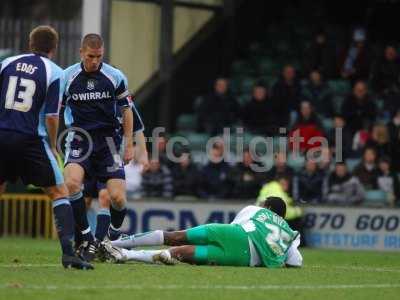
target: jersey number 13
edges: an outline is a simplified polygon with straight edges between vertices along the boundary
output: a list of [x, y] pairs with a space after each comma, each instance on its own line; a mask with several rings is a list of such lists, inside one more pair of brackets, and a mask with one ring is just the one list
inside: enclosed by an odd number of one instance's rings
[[7, 109], [11, 109], [22, 112], [27, 112], [31, 109], [33, 100], [33, 96], [36, 89], [36, 85], [35, 81], [29, 79], [21, 78], [20, 81], [19, 86], [25, 89], [18, 92], [17, 98], [16, 93], [18, 81], [18, 76], [9, 76], [9, 82], [8, 87], [6, 95], [5, 108]]

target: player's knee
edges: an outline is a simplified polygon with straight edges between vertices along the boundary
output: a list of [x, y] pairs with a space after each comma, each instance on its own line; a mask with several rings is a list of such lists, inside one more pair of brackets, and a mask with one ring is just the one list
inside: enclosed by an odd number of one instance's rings
[[110, 206], [111, 201], [110, 196], [107, 190], [105, 189], [103, 189], [99, 191], [98, 200], [99, 200], [99, 204], [100, 208], [109, 208]]
[[113, 205], [114, 206], [121, 209], [125, 207], [126, 203], [126, 199], [125, 194], [119, 191], [112, 191], [114, 192], [110, 192], [110, 199]]
[[82, 183], [78, 180], [74, 178], [67, 178], [65, 184], [66, 182], [66, 185], [70, 194], [74, 194], [80, 192], [82, 188]]
[[44, 189], [45, 192], [51, 200], [52, 200], [69, 197], [68, 196], [68, 190], [65, 184], [61, 184], [56, 186], [50, 187]]
[[164, 232], [164, 243], [167, 245], [174, 246], [178, 246], [184, 244], [186, 241], [186, 236], [185, 231], [176, 231], [172, 232]]

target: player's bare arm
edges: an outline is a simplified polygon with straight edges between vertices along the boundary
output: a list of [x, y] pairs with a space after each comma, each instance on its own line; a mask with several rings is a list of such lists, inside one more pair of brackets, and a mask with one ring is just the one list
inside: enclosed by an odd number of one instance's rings
[[134, 157], [133, 138], [133, 115], [132, 111], [129, 106], [128, 108], [123, 108], [122, 112], [122, 116], [123, 120], [122, 125], [124, 132], [125, 145], [124, 154], [124, 158], [123, 158], [125, 163], [129, 163]]

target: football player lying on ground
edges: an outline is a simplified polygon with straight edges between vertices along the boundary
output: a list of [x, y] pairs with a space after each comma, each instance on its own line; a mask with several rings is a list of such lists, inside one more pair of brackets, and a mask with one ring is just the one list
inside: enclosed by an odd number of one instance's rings
[[[102, 243], [101, 250], [103, 258], [114, 262], [137, 261], [149, 263], [155, 263], [159, 262], [170, 265], [179, 261], [199, 265], [242, 266], [262, 266], [270, 268], [285, 267], [301, 267], [303, 258], [297, 248], [300, 242], [300, 236], [298, 232], [291, 229], [284, 219], [286, 208], [284, 201], [278, 197], [268, 197], [262, 207], [254, 206], [248, 206], [241, 210], [231, 224], [210, 224], [198, 226], [185, 231], [165, 232], [160, 230], [134, 235], [114, 241], [107, 241]], [[131, 248], [141, 246], [155, 246], [162, 245], [175, 246], [169, 249], [157, 250], [127, 250]]]

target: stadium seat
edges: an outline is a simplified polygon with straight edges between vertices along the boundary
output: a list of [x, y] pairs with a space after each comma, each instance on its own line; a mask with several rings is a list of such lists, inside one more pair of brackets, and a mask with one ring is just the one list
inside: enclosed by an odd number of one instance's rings
[[385, 192], [381, 190], [369, 190], [365, 192], [364, 204], [371, 206], [384, 206], [388, 204], [388, 198], [386, 192]]
[[197, 120], [195, 115], [191, 114], [183, 114], [178, 117], [176, 126], [178, 131], [195, 131], [197, 127]]
[[335, 95], [345, 95], [351, 92], [351, 86], [350, 82], [345, 80], [340, 79], [338, 80], [330, 80], [328, 81], [328, 85], [332, 91]]
[[210, 137], [208, 134], [202, 133], [196, 133], [192, 132], [188, 134], [187, 133], [186, 137], [189, 143], [189, 146], [191, 150], [205, 150], [207, 142]]
[[333, 120], [330, 118], [323, 118], [322, 121], [322, 125], [325, 131], [328, 131], [333, 128]]
[[251, 94], [253, 88], [256, 82], [257, 81], [253, 78], [247, 77], [241, 81], [240, 88], [240, 92], [243, 94]]
[[295, 157], [289, 154], [287, 162], [288, 166], [292, 167], [295, 171], [299, 171], [304, 167], [305, 161], [305, 157], [303, 156], [299, 156]]
[[347, 158], [345, 162], [349, 172], [352, 173], [355, 168], [361, 161], [361, 158], [349, 158], [348, 160]]

